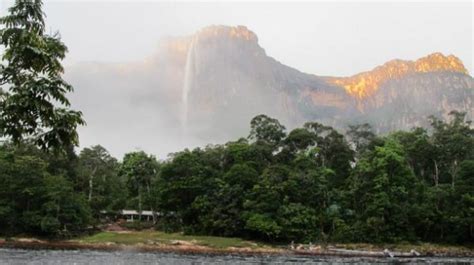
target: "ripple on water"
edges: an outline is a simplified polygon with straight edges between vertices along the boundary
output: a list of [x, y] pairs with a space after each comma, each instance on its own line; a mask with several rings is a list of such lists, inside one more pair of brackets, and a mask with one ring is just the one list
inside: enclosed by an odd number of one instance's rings
[[144, 253], [129, 251], [111, 252], [88, 250], [34, 250], [12, 249], [0, 249], [0, 264], [30, 264], [34, 265], [39, 264], [55, 265], [72, 264], [76, 265], [83, 264], [101, 265], [106, 264], [172, 264], [186, 265], [189, 264], [195, 265], [200, 264], [335, 264], [429, 264], [474, 264], [474, 258], [403, 258], [405, 259], [361, 258], [323, 257], [295, 256], [276, 256], [272, 255], [250, 256], [228, 255], [191, 255], [171, 253]]

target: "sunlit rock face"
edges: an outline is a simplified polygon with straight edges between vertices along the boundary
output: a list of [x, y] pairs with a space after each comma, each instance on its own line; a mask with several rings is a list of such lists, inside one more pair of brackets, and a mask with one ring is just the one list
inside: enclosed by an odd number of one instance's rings
[[253, 32], [242, 26], [238, 27], [212, 26], [201, 30], [191, 37], [188, 48], [183, 87], [183, 118], [187, 133], [198, 134], [204, 137], [211, 132], [222, 134], [222, 138], [228, 138], [230, 134], [241, 135], [246, 135], [248, 131], [248, 124], [251, 118], [262, 113], [278, 118], [283, 123], [291, 127], [299, 125], [305, 121], [317, 119], [332, 122], [339, 119], [348, 113], [352, 106], [350, 96], [341, 88], [328, 83], [321, 78], [314, 75], [305, 74], [282, 64], [267, 55], [262, 47], [258, 46], [258, 38]]
[[393, 60], [375, 68], [371, 71], [344, 78], [328, 78], [329, 82], [340, 85], [346, 89], [347, 93], [355, 99], [358, 111], [349, 117], [354, 121], [371, 123], [380, 132], [385, 132], [403, 129], [408, 129], [414, 126], [428, 126], [428, 116], [433, 115], [446, 118], [451, 110], [457, 110], [466, 112], [469, 119], [474, 117], [474, 107], [473, 103], [474, 93], [474, 81], [460, 60], [453, 55], [445, 56], [440, 53], [434, 53], [414, 61]]
[[307, 121], [316, 121], [342, 129], [353, 123], [369, 122], [380, 132], [409, 128], [413, 126], [426, 125], [428, 114], [444, 117], [453, 109], [467, 112], [469, 118], [474, 119], [474, 82], [460, 60], [454, 56], [435, 53], [414, 61], [393, 60], [366, 72], [349, 77], [325, 77], [304, 73], [282, 64], [268, 55], [259, 44], [256, 34], [245, 27], [209, 26], [190, 36], [169, 38], [161, 41], [155, 53], [144, 61], [124, 64], [89, 63], [76, 65], [67, 69], [66, 79], [74, 85], [76, 91], [72, 96], [73, 105], [84, 112], [91, 138], [103, 134], [104, 141], [117, 133], [145, 140], [148, 147], [153, 138], [160, 142], [164, 138], [176, 149], [169, 138], [189, 147], [188, 139], [193, 138], [197, 144], [222, 142], [248, 135], [250, 118], [263, 113], [278, 119], [289, 128], [300, 126]]
[[446, 56], [440, 53], [434, 53], [415, 61], [393, 60], [388, 62], [381, 66], [379, 66], [370, 71], [343, 78], [330, 78], [329, 81], [337, 85], [344, 87], [349, 94], [360, 100], [368, 97], [374, 94], [380, 87], [384, 83], [389, 80], [398, 79], [402, 78], [407, 75], [418, 73], [441, 72], [455, 72], [467, 74], [468, 73], [461, 61], [456, 57], [452, 55]]
[[191, 37], [187, 53], [188, 61], [193, 67], [182, 66], [190, 72], [185, 77], [188, 85], [181, 89], [187, 91], [183, 101], [187, 106], [184, 120], [191, 132], [207, 134], [209, 129], [219, 128], [225, 137], [230, 132], [241, 135], [248, 130], [246, 125], [251, 118], [261, 112], [277, 118], [291, 128], [309, 120], [316, 121], [344, 129], [349, 123], [366, 122], [372, 123], [380, 133], [398, 129], [407, 129], [413, 126], [425, 125], [430, 114], [446, 117], [451, 110], [455, 109], [468, 112], [468, 119], [473, 117], [473, 80], [460, 60], [452, 55], [446, 56], [440, 53], [434, 53], [414, 61], [400, 60], [392, 60], [367, 72], [348, 77], [323, 77], [302, 73], [267, 56], [263, 48], [259, 46], [257, 36], [245, 27], [212, 26], [201, 30]]
[[377, 130], [381, 132], [386, 132], [396, 130], [406, 130], [416, 126], [428, 126], [428, 116], [433, 115], [442, 118], [448, 118], [448, 114], [453, 110], [457, 110], [466, 112], [467, 118], [472, 120], [474, 117], [474, 83], [473, 78], [460, 72], [444, 71], [437, 71], [433, 72], [420, 73], [403, 76], [403, 78], [391, 79], [382, 84], [376, 92], [362, 101], [364, 105], [364, 111], [357, 116], [374, 125]]

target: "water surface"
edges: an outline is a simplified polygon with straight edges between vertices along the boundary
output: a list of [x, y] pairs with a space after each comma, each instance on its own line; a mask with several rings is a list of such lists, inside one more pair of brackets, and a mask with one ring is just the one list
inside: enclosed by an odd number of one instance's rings
[[46, 264], [50, 265], [75, 264], [91, 264], [95, 265], [112, 264], [185, 264], [260, 264], [474, 264], [474, 258], [406, 258], [402, 259], [380, 258], [351, 258], [329, 257], [287, 256], [276, 256], [272, 255], [252, 256], [224, 255], [193, 255], [170, 253], [144, 253], [125, 251], [115, 251], [111, 252], [88, 250], [34, 250], [12, 249], [0, 249], [0, 264]]

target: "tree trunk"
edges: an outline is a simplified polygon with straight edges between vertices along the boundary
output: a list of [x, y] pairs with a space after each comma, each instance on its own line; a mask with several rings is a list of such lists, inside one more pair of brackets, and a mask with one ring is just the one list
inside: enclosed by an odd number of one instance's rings
[[434, 181], [435, 186], [438, 186], [439, 176], [439, 171], [438, 166], [436, 160], [432, 160], [434, 161], [435, 170]]
[[141, 221], [142, 215], [142, 205], [141, 190], [141, 186], [139, 186], [138, 189], [138, 196], [139, 206], [138, 204], [139, 208], [139, 221]]
[[[155, 225], [157, 221], [156, 218], [157, 220], [156, 215], [154, 209], [154, 208], [152, 205], [151, 207], [153, 223]], [[148, 198], [152, 197], [151, 196], [151, 192], [150, 185], [151, 184], [147, 183], [147, 188]], [[152, 204], [153, 206], [153, 203]]]
[[96, 168], [95, 166], [90, 176], [89, 181], [89, 188], [88, 201], [90, 202], [92, 198], [93, 188], [93, 182], [94, 176], [97, 170], [97, 166]]
[[452, 165], [451, 166], [450, 175], [451, 173], [451, 182], [452, 188], [454, 188], [456, 175], [457, 173], [457, 168], [458, 170], [457, 164], [458, 166], [457, 160], [454, 160]]

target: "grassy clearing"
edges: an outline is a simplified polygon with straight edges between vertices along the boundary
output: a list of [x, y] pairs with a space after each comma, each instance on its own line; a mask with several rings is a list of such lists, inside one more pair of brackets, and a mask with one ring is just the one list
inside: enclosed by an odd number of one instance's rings
[[[111, 243], [129, 245], [143, 244], [148, 245], [158, 244], [169, 245], [174, 245], [178, 244], [183, 245], [187, 244], [198, 246], [204, 246], [216, 249], [241, 248], [258, 249], [271, 249], [275, 250], [279, 249], [277, 245], [266, 244], [258, 242], [249, 241], [239, 238], [233, 238], [209, 236], [205, 236], [185, 235], [181, 233], [168, 233], [151, 230], [144, 230], [140, 231], [112, 232], [100, 232], [94, 235], [78, 238], [79, 242], [93, 244], [100, 244]], [[466, 255], [466, 253], [473, 253], [474, 249], [472, 245], [466, 246], [446, 245], [427, 243], [422, 243], [416, 244], [410, 243], [388, 244], [371, 244], [356, 243], [352, 244], [329, 244], [333, 246], [346, 249], [360, 250], [381, 251], [386, 248], [392, 251], [408, 252], [413, 249], [423, 254], [431, 253], [435, 254], [450, 253], [454, 255]]]
[[147, 244], [156, 244], [156, 243], [169, 245], [173, 245], [177, 241], [183, 241], [188, 242], [191, 244], [202, 246], [207, 246], [213, 248], [219, 248], [219, 249], [232, 247], [237, 248], [270, 248], [270, 245], [248, 241], [238, 238], [217, 237], [211, 236], [204, 236], [184, 235], [180, 233], [166, 233], [158, 231], [134, 231], [125, 233], [117, 232], [101, 232], [91, 236], [87, 236], [79, 239], [81, 242], [88, 243], [106, 243], [111, 242], [119, 244], [131, 245], [140, 243]]

